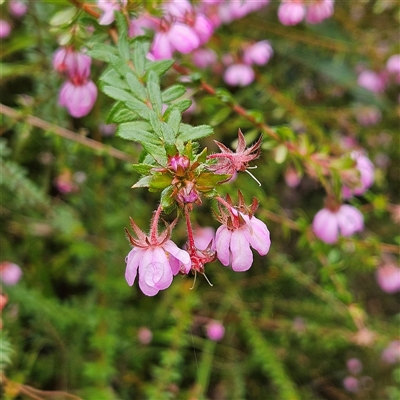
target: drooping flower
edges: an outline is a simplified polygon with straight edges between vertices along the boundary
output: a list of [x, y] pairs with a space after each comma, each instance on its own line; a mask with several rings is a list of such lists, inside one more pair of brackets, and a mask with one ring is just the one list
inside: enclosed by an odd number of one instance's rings
[[12, 30], [11, 25], [8, 21], [1, 19], [0, 20], [0, 39], [2, 39], [6, 38], [10, 35], [11, 31]]
[[215, 244], [218, 258], [224, 266], [231, 265], [233, 270], [237, 272], [242, 272], [247, 270], [251, 267], [253, 260], [253, 256], [251, 247], [257, 251], [262, 256], [268, 253], [271, 243], [269, 230], [265, 224], [254, 216], [254, 212], [258, 206], [258, 202], [255, 198], [250, 208], [245, 206], [242, 194], [239, 191], [239, 206], [234, 208], [229, 197], [225, 200], [217, 197], [218, 201], [223, 204], [227, 211], [223, 211], [219, 203], [220, 215], [216, 216], [222, 224], [218, 229], [216, 233]]
[[213, 341], [221, 341], [225, 334], [225, 329], [223, 325], [219, 321], [213, 320], [206, 325], [206, 333], [208, 338]]
[[344, 198], [347, 199], [355, 195], [361, 195], [365, 193], [372, 185], [374, 181], [374, 175], [375, 169], [373, 164], [370, 160], [366, 155], [359, 151], [353, 151], [350, 157], [356, 161], [356, 169], [359, 171], [360, 177], [359, 183], [353, 188], [350, 188], [344, 185], [342, 192]]
[[357, 375], [361, 373], [363, 366], [361, 361], [357, 358], [352, 358], [347, 360], [346, 365], [349, 372], [354, 375]]
[[133, 248], [126, 258], [126, 270], [125, 277], [129, 285], [132, 286], [139, 272], [139, 286], [143, 293], [149, 296], [154, 296], [161, 290], [165, 289], [171, 285], [173, 276], [179, 273], [189, 273], [191, 266], [191, 262], [189, 254], [185, 251], [180, 249], [170, 238], [170, 226], [167, 225], [166, 229], [160, 234], [158, 234], [158, 222], [161, 211], [161, 207], [159, 207], [154, 216], [152, 221], [150, 235], [146, 236], [135, 223], [131, 218], [131, 226], [138, 238], [134, 238], [126, 229], [127, 236]]
[[121, 6], [125, 6], [127, 4], [127, 0], [97, 0], [97, 5], [103, 12], [103, 13], [99, 20], [99, 24], [102, 25], [108, 25], [112, 23], [115, 19], [115, 17], [114, 12], [120, 10]]
[[306, 13], [306, 9], [304, 4], [302, 0], [283, 0], [280, 5], [278, 9], [278, 18], [280, 22], [284, 25], [289, 25], [287, 26], [296, 25], [304, 19]]
[[388, 73], [394, 76], [396, 82], [400, 84], [400, 54], [393, 54], [387, 61], [386, 65], [386, 69]]
[[249, 166], [249, 163], [259, 157], [262, 138], [260, 135], [259, 139], [251, 146], [246, 149], [246, 142], [242, 132], [239, 128], [238, 133], [238, 143], [236, 151], [235, 153], [223, 144], [217, 141], [214, 141], [221, 151], [222, 152], [209, 155], [207, 159], [216, 159], [217, 163], [209, 166], [210, 170], [218, 174], [227, 174], [232, 176], [237, 172], [246, 171]]
[[358, 379], [352, 376], [346, 376], [348, 377], [344, 378], [343, 383], [344, 388], [349, 392], [353, 393], [357, 393], [359, 390], [360, 385]]
[[214, 241], [215, 237], [215, 230], [211, 227], [197, 227], [194, 231], [194, 235], [193, 235], [196, 248], [200, 250], [205, 250], [210, 244], [211, 242], [211, 250], [215, 250], [215, 245]]
[[18, 283], [22, 276], [22, 270], [17, 264], [6, 261], [4, 261], [0, 263], [0, 279], [4, 284], [12, 286]]
[[202, 49], [202, 48], [194, 51], [192, 54], [193, 63], [199, 68], [203, 69], [213, 65], [217, 62], [218, 57], [215, 51], [211, 49]]
[[336, 243], [340, 235], [347, 237], [350, 236], [356, 232], [363, 230], [364, 226], [363, 214], [353, 206], [344, 204], [335, 209], [322, 208], [315, 216], [312, 225], [314, 233], [317, 237], [326, 243], [331, 244]]
[[332, 16], [334, 11], [334, 0], [319, 0], [312, 3], [308, 5], [306, 16], [306, 22], [313, 24], [317, 24], [328, 18]]
[[357, 81], [358, 85], [372, 92], [377, 94], [382, 93], [385, 89], [386, 81], [383, 75], [370, 70], [363, 70], [359, 75]]
[[72, 82], [68, 81], [64, 83], [60, 90], [59, 99], [59, 104], [62, 106], [67, 108], [69, 114], [74, 117], [79, 118], [84, 116], [88, 114], [92, 109], [97, 97], [97, 88], [93, 81], [89, 80], [80, 85], [76, 85]]
[[389, 293], [394, 293], [400, 291], [400, 268], [392, 262], [388, 262], [379, 267], [376, 272], [376, 279], [379, 286], [384, 292]]
[[243, 55], [243, 60], [246, 64], [251, 65], [255, 64], [260, 65], [265, 65], [269, 61], [273, 54], [273, 50], [270, 44], [267, 40], [263, 40], [255, 43], [249, 46], [244, 50]]
[[17, 18], [21, 17], [27, 12], [28, 8], [28, 4], [25, 2], [17, 0], [11, 0], [8, 5], [10, 13], [15, 17]]
[[393, 340], [395, 341], [390, 342], [388, 346], [384, 349], [381, 355], [382, 360], [385, 362], [389, 364], [394, 364], [400, 362], [400, 340]]
[[232, 86], [243, 86], [241, 87], [247, 86], [253, 82], [255, 77], [254, 70], [248, 65], [239, 63], [237, 64], [233, 64], [228, 67], [225, 72], [223, 76], [224, 81], [228, 84]]

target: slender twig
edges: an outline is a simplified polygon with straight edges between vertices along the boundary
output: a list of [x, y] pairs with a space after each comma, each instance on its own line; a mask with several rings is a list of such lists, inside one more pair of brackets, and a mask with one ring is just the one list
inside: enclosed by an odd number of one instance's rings
[[105, 154], [107, 154], [118, 159], [129, 162], [134, 162], [133, 157], [126, 153], [112, 147], [108, 146], [89, 138], [80, 135], [74, 132], [43, 120], [37, 117], [30, 115], [26, 115], [0, 103], [0, 113], [16, 120], [22, 120], [31, 125], [53, 133], [59, 136], [83, 145]]

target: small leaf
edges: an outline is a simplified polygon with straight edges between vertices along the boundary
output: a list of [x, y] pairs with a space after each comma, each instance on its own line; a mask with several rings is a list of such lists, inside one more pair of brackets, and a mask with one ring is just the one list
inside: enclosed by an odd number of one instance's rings
[[167, 124], [163, 122], [161, 126], [162, 128], [162, 134], [166, 144], [167, 145], [171, 146], [174, 145], [175, 140], [175, 136], [173, 131], [171, 127]]
[[115, 15], [117, 25], [119, 34], [118, 41], [118, 47], [119, 53], [121, 57], [124, 61], [128, 61], [129, 59], [130, 53], [129, 44], [127, 40], [128, 34], [128, 29], [127, 24], [125, 18], [122, 13], [118, 12]]
[[132, 188], [147, 187], [151, 186], [150, 185], [150, 182], [152, 177], [150, 176], [146, 176], [144, 177], [143, 177], [137, 182], [132, 186]]
[[153, 165], [141, 163], [139, 164], [133, 164], [132, 166], [134, 170], [135, 171], [142, 175], [148, 175], [150, 172], [154, 167]]
[[146, 57], [147, 54], [149, 49], [149, 42], [143, 40], [143, 37], [136, 37], [134, 41], [133, 49], [133, 53], [132, 60], [134, 65], [135, 71], [138, 77], [142, 77], [143, 76], [145, 71]]
[[164, 167], [167, 165], [167, 156], [165, 150], [163, 146], [159, 144], [155, 144], [148, 142], [141, 142], [142, 145], [149, 155], [151, 155], [158, 164]]
[[182, 85], [174, 85], [166, 89], [162, 94], [162, 99], [163, 103], [168, 103], [180, 97], [184, 94], [186, 93], [186, 88]]
[[121, 79], [120, 75], [118, 74], [116, 70], [112, 68], [107, 68], [104, 72], [99, 79], [101, 81], [109, 85], [123, 90], [128, 89], [128, 87], [125, 81]]
[[119, 56], [113, 55], [111, 54], [109, 57], [109, 61], [116, 71], [120, 74], [122, 78], [125, 78], [128, 73], [132, 71], [126, 63]]
[[126, 102], [127, 107], [128, 107], [137, 113], [141, 116], [141, 118], [148, 120], [149, 119], [151, 114], [153, 113], [154, 115], [154, 112], [147, 107], [144, 103], [137, 99], [133, 97], [132, 98], [132, 99]]
[[[131, 102], [134, 101], [138, 102], [138, 100], [136, 99], [129, 93], [124, 90], [111, 86], [107, 85], [102, 87], [102, 91], [110, 97], [116, 100], [127, 102], [127, 101]], [[135, 107], [132, 107], [133, 110], [135, 110]], [[145, 108], [145, 106], [142, 102], [141, 105], [142, 103]]]
[[177, 102], [171, 105], [173, 106], [173, 107], [178, 109], [181, 113], [187, 110], [192, 104], [192, 100], [186, 99]]
[[159, 140], [154, 134], [137, 128], [134, 122], [132, 123], [129, 122], [118, 125], [117, 136], [127, 140], [135, 141], [141, 143], [141, 144], [146, 143], [152, 143], [155, 145], [160, 145], [162, 144]]
[[178, 134], [182, 116], [180, 111], [176, 108], [172, 108], [168, 115], [166, 119], [166, 123], [170, 126], [175, 136], [179, 135]]
[[153, 189], [159, 190], [163, 189], [167, 187], [171, 184], [172, 178], [172, 176], [168, 174], [162, 173], [156, 173], [151, 176], [152, 178], [150, 184], [150, 188]]
[[213, 129], [211, 126], [207, 125], [202, 125], [194, 127], [185, 124], [181, 124], [180, 126], [180, 130], [178, 136], [182, 141], [196, 140], [210, 135], [213, 134]]
[[161, 196], [161, 205], [164, 213], [168, 214], [174, 209], [176, 204], [175, 200], [172, 196], [172, 195], [174, 188], [173, 186], [168, 186], [162, 191]]
[[284, 145], [279, 145], [275, 150], [275, 155], [274, 160], [275, 158], [276, 163], [281, 164], [285, 161], [288, 153], [288, 150], [286, 146]]
[[117, 53], [117, 49], [113, 46], [105, 44], [99, 43], [95, 43], [92, 48], [87, 51], [87, 54], [91, 57], [98, 60], [106, 62], [110, 62], [110, 56], [114, 55], [115, 57]]
[[106, 119], [106, 123], [120, 123], [133, 121], [138, 118], [137, 114], [130, 110], [126, 109], [126, 106], [121, 102], [116, 102], [109, 112]]
[[159, 76], [163, 75], [165, 72], [169, 70], [174, 63], [174, 60], [161, 60], [159, 61], [148, 61], [146, 65], [146, 68], [147, 74], [151, 71], [153, 71]]
[[126, 76], [126, 80], [133, 95], [142, 101], [146, 101], [146, 92], [144, 86], [140, 83], [138, 79], [133, 73], [129, 72]]
[[74, 18], [77, 14], [79, 10], [75, 7], [70, 7], [68, 8], [56, 13], [51, 19], [49, 23], [50, 25], [54, 27], [71, 23]]
[[202, 172], [196, 180], [196, 185], [200, 192], [209, 191], [215, 188], [215, 186], [221, 183], [230, 177], [230, 175], [222, 174], [216, 174], [209, 172]]
[[147, 77], [147, 89], [150, 101], [153, 106], [153, 110], [157, 111], [158, 116], [161, 116], [162, 108], [162, 103], [160, 86], [159, 79], [157, 75], [154, 71], [150, 71]]

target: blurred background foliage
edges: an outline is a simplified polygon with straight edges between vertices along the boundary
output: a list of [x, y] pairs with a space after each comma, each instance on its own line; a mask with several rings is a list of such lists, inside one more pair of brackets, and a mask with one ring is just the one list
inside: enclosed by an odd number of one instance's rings
[[[281, 26], [276, 17], [277, 2], [219, 29], [209, 43], [219, 55], [237, 50], [243, 41], [270, 39], [275, 55], [266, 66], [258, 68], [256, 82], [246, 88], [227, 88], [218, 72], [202, 71], [204, 78], [214, 86], [228, 89], [239, 104], [263, 118], [270, 126], [287, 125], [319, 148], [336, 146], [342, 134], [354, 137], [367, 151], [377, 168], [375, 184], [366, 196], [352, 200], [364, 213], [367, 228], [361, 234], [332, 246], [315, 239], [309, 227], [313, 217], [323, 204], [324, 192], [318, 184], [305, 176], [297, 188], [288, 187], [283, 177], [293, 161], [268, 149], [267, 139], [255, 174], [262, 183], [261, 188], [244, 173], [223, 191], [233, 194], [240, 188], [249, 204], [253, 195], [261, 201], [257, 216], [268, 224], [273, 244], [267, 257], [256, 256], [251, 270], [240, 275], [216, 262], [208, 267], [207, 274], [214, 287], [199, 277], [192, 291], [193, 278], [178, 276], [169, 289], [152, 298], [144, 296], [136, 285], [129, 287], [124, 279], [125, 257], [130, 249], [123, 230], [130, 215], [145, 230], [158, 198], [144, 189], [129, 189], [138, 177], [129, 163], [57, 135], [54, 129], [41, 129], [26, 121], [29, 114], [125, 152], [135, 162], [141, 153], [140, 147], [101, 132], [112, 101], [101, 93], [92, 112], [83, 119], [72, 119], [57, 103], [60, 80], [50, 63], [61, 33], [48, 24], [54, 14], [71, 5], [68, 1], [30, 1], [28, 13], [20, 20], [13, 20], [13, 34], [1, 42], [1, 78], [0, 103], [19, 110], [18, 117], [2, 116], [0, 149], [1, 183], [0, 209], [1, 261], [12, 261], [22, 267], [24, 277], [15, 285], [1, 287], [9, 301], [3, 312], [2, 346], [3, 396], [7, 399], [182, 399], [386, 399], [399, 399], [400, 367], [382, 362], [381, 353], [400, 334], [399, 294], [385, 294], [376, 283], [375, 271], [384, 256], [396, 257], [400, 241], [399, 228], [394, 221], [393, 205], [399, 202], [399, 125], [398, 86], [393, 85], [379, 97], [357, 86], [356, 68], [360, 63], [370, 68], [383, 66], [389, 53], [399, 53], [399, 7], [395, 1], [336, 1], [334, 17], [318, 25]], [[202, 143], [214, 152], [213, 138], [232, 146], [239, 126], [251, 141], [259, 135], [257, 128], [232, 110], [222, 99], [203, 92], [193, 84], [196, 111], [184, 117], [194, 125], [210, 122], [216, 133]], [[347, 359], [358, 358], [364, 364], [362, 386], [356, 395], [343, 389]], [[361, 109], [373, 106], [383, 114], [380, 122], [372, 126], [361, 126], [356, 119]], [[222, 321], [226, 334], [219, 343], [207, 339], [205, 327], [210, 320]], [[218, 227], [210, 213], [208, 201], [194, 213], [199, 225]], [[61, 175], [74, 189], [63, 194], [56, 183]], [[183, 245], [185, 229], [183, 222], [176, 230], [174, 240]], [[83, 26], [97, 22], [81, 11], [77, 22]], [[179, 76], [173, 72], [164, 77], [163, 84], [168, 88]], [[101, 74], [105, 64], [95, 61], [93, 81]], [[191, 56], [179, 56], [181, 62], [191, 66]], [[148, 342], [139, 333], [152, 332]]]

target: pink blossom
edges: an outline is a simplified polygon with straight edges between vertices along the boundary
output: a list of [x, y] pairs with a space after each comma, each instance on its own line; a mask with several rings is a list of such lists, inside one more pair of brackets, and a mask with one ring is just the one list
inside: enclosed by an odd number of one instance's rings
[[186, 0], [169, 0], [163, 4], [164, 11], [171, 16], [176, 18], [183, 19], [184, 19], [185, 15], [193, 13], [193, 8], [190, 2]]
[[217, 55], [215, 51], [211, 49], [196, 49], [192, 54], [193, 63], [199, 68], [203, 69], [208, 67], [211, 66], [217, 62]]
[[254, 64], [261, 65], [267, 64], [273, 54], [273, 49], [268, 41], [264, 40], [264, 41], [257, 42], [250, 46], [245, 49], [243, 55], [243, 60], [246, 64], [250, 65]]
[[351, 376], [347, 376], [343, 381], [343, 385], [346, 390], [353, 393], [357, 393], [359, 390], [359, 380], [356, 378]]
[[97, 97], [97, 88], [93, 81], [87, 80], [85, 83], [76, 85], [70, 81], [65, 82], [62, 86], [60, 90], [59, 97], [59, 104], [64, 107], [66, 107], [69, 114], [75, 118], [79, 118], [87, 115], [92, 109]]
[[251, 267], [253, 260], [253, 255], [250, 246], [254, 249], [262, 256], [268, 253], [271, 243], [269, 230], [265, 224], [260, 220], [256, 218], [253, 214], [259, 203], [254, 199], [251, 209], [245, 206], [242, 194], [239, 191], [239, 205], [238, 209], [232, 207], [229, 202], [225, 201], [221, 198], [217, 198], [226, 208], [228, 212], [224, 212], [220, 206], [221, 214], [217, 217], [222, 224], [217, 230], [215, 240], [215, 246], [217, 253], [217, 257], [221, 262], [225, 266], [231, 265], [233, 270], [237, 272], [242, 272], [247, 270]]
[[294, 188], [298, 186], [299, 185], [301, 181], [301, 177], [299, 173], [296, 169], [292, 167], [288, 167], [285, 172], [284, 177], [286, 183], [288, 187]]
[[151, 330], [145, 327], [140, 327], [142, 328], [139, 328], [137, 335], [139, 342], [144, 345], [147, 345], [151, 343], [153, 336], [153, 334]]
[[225, 329], [224, 327], [220, 322], [213, 320], [206, 325], [206, 333], [208, 338], [213, 341], [221, 341], [225, 334]]
[[400, 340], [396, 340], [391, 342], [390, 343], [383, 351], [381, 355], [382, 360], [387, 363], [390, 364], [394, 364], [398, 362], [400, 362]]
[[312, 226], [314, 232], [317, 237], [326, 243], [331, 244], [337, 242], [339, 235], [347, 237], [350, 236], [356, 232], [363, 230], [364, 226], [363, 217], [362, 213], [354, 207], [349, 205], [342, 205], [336, 210], [324, 208], [315, 215]]
[[167, 33], [163, 32], [156, 32], [155, 36], [154, 37], [151, 49], [151, 54], [153, 55], [155, 60], [168, 59], [172, 58], [173, 52], [174, 50], [169, 40]]
[[15, 17], [22, 17], [27, 11], [28, 7], [27, 3], [22, 1], [16, 0], [11, 0], [8, 5], [10, 13]]
[[62, 47], [57, 49], [53, 56], [53, 66], [55, 70], [61, 73], [66, 73], [69, 78], [73, 81], [77, 83], [83, 82], [90, 76], [91, 58], [87, 55], [73, 50], [72, 47]]
[[278, 9], [278, 18], [281, 23], [285, 25], [296, 25], [304, 19], [306, 13], [306, 9], [304, 4], [302, 0], [283, 0], [280, 5]]
[[232, 86], [247, 86], [254, 81], [255, 75], [253, 69], [249, 66], [245, 64], [233, 64], [227, 68], [224, 74], [223, 78], [226, 83]]
[[70, 170], [66, 169], [59, 175], [54, 179], [54, 183], [59, 192], [65, 194], [77, 191], [78, 187], [77, 186], [73, 180], [73, 178], [72, 174]]
[[3, 283], [7, 285], [14, 285], [18, 283], [22, 276], [22, 270], [17, 264], [6, 261], [4, 261], [0, 263], [0, 278]]
[[175, 22], [177, 23], [172, 24], [167, 34], [170, 42], [174, 49], [175, 49], [181, 53], [186, 54], [191, 52], [200, 45], [200, 40], [198, 36], [195, 31], [188, 26], [179, 22]]
[[374, 174], [375, 168], [373, 164], [366, 155], [358, 151], [354, 151], [350, 154], [352, 159], [356, 160], [356, 168], [360, 174], [360, 180], [359, 184], [355, 187], [351, 188], [344, 186], [342, 193], [344, 198], [347, 199], [355, 195], [361, 195], [365, 193], [372, 185], [374, 181]]
[[142, 16], [141, 14], [138, 18], [130, 20], [129, 29], [129, 36], [132, 37], [138, 36], [146, 34], [146, 30], [155, 30], [156, 28], [156, 23], [146, 15], [144, 13]]
[[199, 38], [200, 42], [200, 45], [204, 44], [209, 41], [213, 33], [214, 29], [209, 19], [202, 14], [197, 14], [195, 17], [194, 24], [193, 22], [192, 28]]
[[400, 54], [393, 54], [387, 61], [386, 65], [386, 69], [388, 73], [393, 75], [394, 76], [397, 83], [400, 83]]
[[211, 248], [211, 250], [215, 250], [215, 241], [214, 243], [215, 235], [215, 230], [211, 227], [197, 227], [194, 231], [194, 235], [193, 235], [196, 248], [200, 250], [204, 250], [208, 247], [210, 243], [212, 243]]
[[161, 211], [160, 206], [152, 220], [150, 236], [146, 236], [131, 219], [131, 226], [136, 234], [137, 238], [132, 237], [128, 230], [126, 230], [127, 235], [130, 242], [133, 247], [126, 258], [126, 268], [125, 277], [129, 285], [132, 286], [139, 271], [139, 286], [143, 293], [149, 296], [154, 296], [161, 290], [165, 289], [171, 285], [173, 276], [179, 273], [189, 273], [191, 266], [191, 261], [190, 256], [186, 251], [179, 249], [175, 243], [169, 239], [170, 235], [170, 228], [168, 225], [165, 231], [159, 234], [157, 226]]
[[386, 83], [384, 78], [382, 75], [370, 70], [364, 70], [359, 74], [357, 82], [358, 82], [358, 85], [372, 92], [377, 94], [382, 93], [385, 89]]
[[378, 284], [383, 291], [387, 293], [394, 293], [400, 291], [400, 268], [393, 263], [389, 262], [379, 267], [376, 272], [376, 279]]
[[311, 24], [317, 24], [328, 18], [332, 16], [334, 11], [334, 0], [320, 0], [312, 3], [307, 7], [306, 21]]
[[99, 22], [100, 25], [108, 25], [112, 23], [115, 19], [115, 17], [114, 12], [120, 10], [121, 6], [126, 6], [127, 2], [127, 0], [97, 0], [97, 6], [103, 11], [103, 15], [100, 17]]
[[354, 375], [357, 375], [361, 373], [362, 369], [363, 368], [362, 363], [359, 359], [355, 358], [348, 359], [346, 365], [349, 372]]
[[11, 27], [10, 23], [5, 20], [1, 19], [0, 20], [0, 39], [3, 39], [9, 36], [11, 32]]

